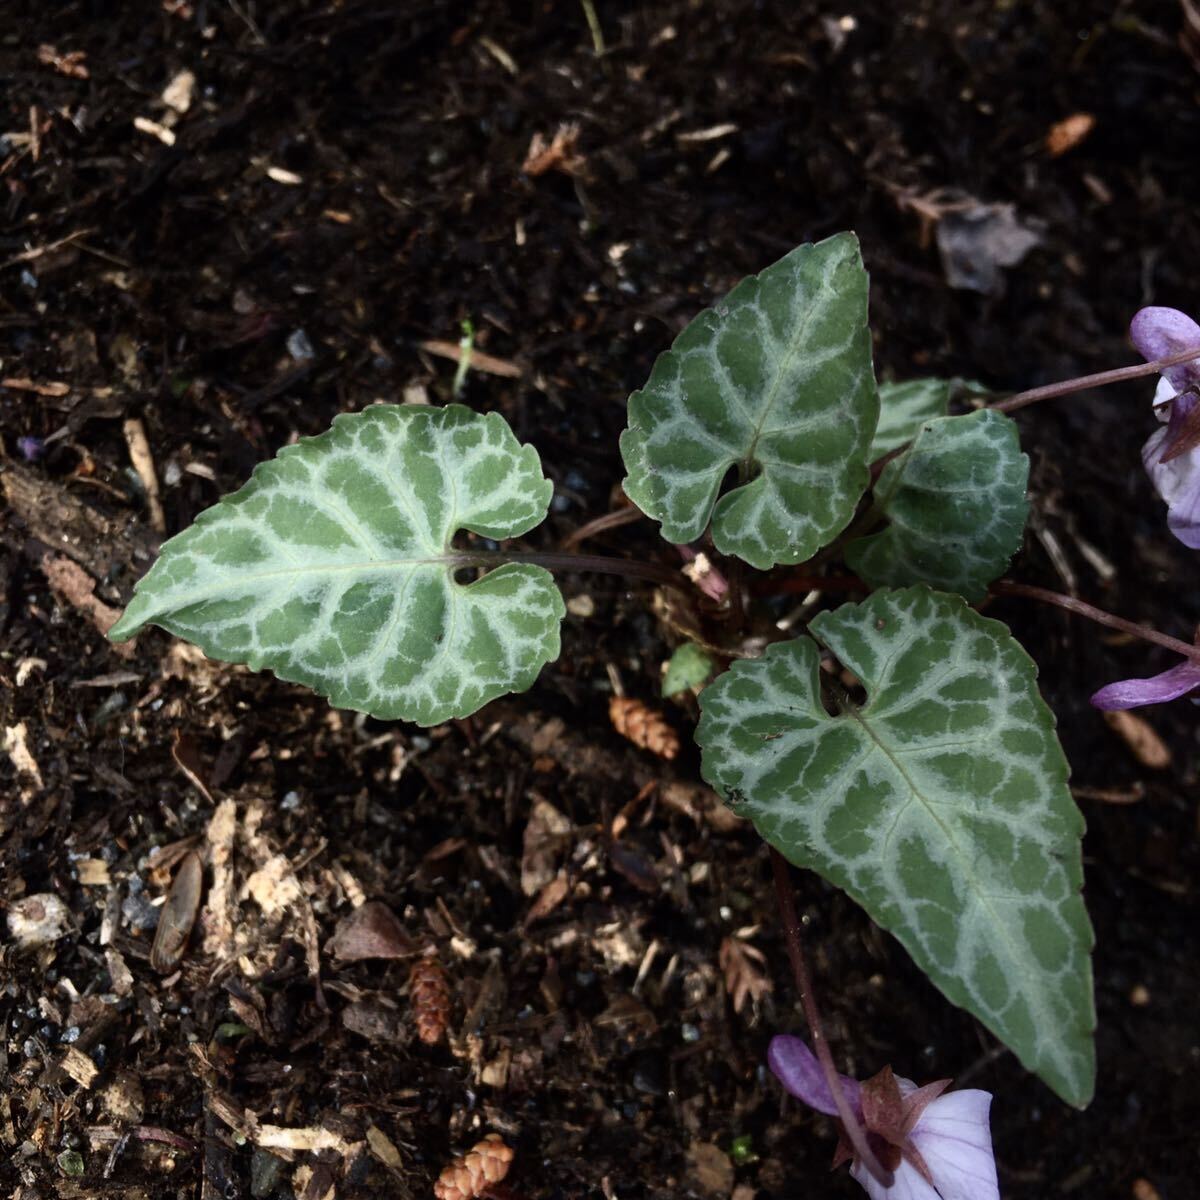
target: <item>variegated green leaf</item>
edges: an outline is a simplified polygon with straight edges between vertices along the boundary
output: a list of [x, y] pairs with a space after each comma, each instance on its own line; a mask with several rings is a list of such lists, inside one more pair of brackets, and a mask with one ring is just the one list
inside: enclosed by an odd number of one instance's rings
[[847, 564], [872, 586], [905, 585], [921, 582], [942, 590], [960, 593], [972, 602], [982, 599], [990, 582], [1002, 575], [1021, 544], [1027, 513], [1028, 457], [1021, 452], [1016, 424], [1002, 413], [985, 409], [967, 415], [934, 419], [922, 424], [909, 447], [883, 469], [875, 489], [875, 509], [889, 521], [883, 531], [848, 543], [845, 554]]
[[831, 717], [822, 703], [818, 646], [807, 637], [771, 646], [762, 659], [740, 661], [702, 693], [698, 739], [703, 751], [703, 775], [793, 863], [813, 869], [850, 894], [880, 925], [891, 931], [950, 1000], [973, 1013], [1068, 1102], [1085, 1105], [1094, 1089], [1093, 1007], [1090, 962], [1091, 928], [1080, 895], [1082, 818], [1072, 799], [1052, 715], [1037, 692], [1035, 667], [1002, 624], [975, 614], [961, 599], [919, 588], [876, 592], [866, 602], [823, 613], [811, 623], [814, 634], [866, 686], [866, 703], [856, 703], [827, 678], [839, 714]]
[[871, 462], [911, 441], [926, 420], [946, 416], [955, 380], [948, 379], [922, 378], [901, 383], [886, 382], [879, 385], [880, 403], [880, 414], [869, 455]]
[[[867, 325], [868, 282], [855, 236], [847, 233], [796, 249], [758, 275], [743, 280], [721, 303], [699, 315], [657, 361], [645, 387], [629, 398], [629, 424], [619, 443], [626, 468], [625, 492], [646, 513], [662, 523], [663, 537], [680, 544], [699, 538], [711, 519], [715, 547], [761, 568], [805, 561], [846, 526], [868, 481], [867, 453], [879, 412]], [[723, 479], [736, 468], [736, 487], [718, 499]]]
[[201, 514], [190, 528], [169, 541], [109, 636], [120, 642], [152, 622], [194, 643], [211, 657], [271, 669], [282, 679], [306, 684], [341, 707], [428, 724], [467, 715], [500, 694], [529, 687], [543, 665], [557, 656], [564, 604], [550, 574], [538, 566], [509, 563], [468, 584], [456, 583], [453, 572], [464, 563], [450, 542], [463, 529], [494, 539], [522, 535], [544, 519], [552, 490], [533, 447], [521, 445], [500, 415], [478, 415], [463, 407], [376, 406], [336, 418], [329, 432], [284, 448], [274, 460], [260, 465], [245, 486]]

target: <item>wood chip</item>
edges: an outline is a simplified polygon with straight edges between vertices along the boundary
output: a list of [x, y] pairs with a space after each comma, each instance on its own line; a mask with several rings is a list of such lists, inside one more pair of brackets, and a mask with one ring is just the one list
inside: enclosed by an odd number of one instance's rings
[[208, 894], [206, 910], [210, 916], [206, 926], [204, 946], [206, 952], [222, 957], [232, 956], [234, 947], [234, 934], [231, 913], [233, 901], [233, 873], [231, 864], [237, 821], [237, 808], [234, 800], [227, 798], [219, 803], [210, 820], [207, 831], [208, 855], [212, 873], [212, 884]]
[[275, 854], [248, 878], [241, 891], [241, 897], [250, 896], [267, 916], [284, 912], [299, 904], [302, 898], [302, 891], [288, 860], [283, 854]]
[[0, 387], [15, 390], [29, 391], [47, 397], [60, 397], [68, 395], [72, 389], [68, 383], [56, 381], [45, 383], [35, 381], [28, 378], [21, 377], [0, 379]]
[[133, 120], [133, 125], [138, 131], [154, 137], [167, 146], [174, 146], [176, 139], [176, 135], [171, 129], [149, 118], [137, 115]]
[[61, 1070], [82, 1087], [90, 1089], [100, 1072], [92, 1059], [76, 1047], [72, 1046], [67, 1049], [60, 1063]]
[[373, 1155], [390, 1168], [398, 1170], [402, 1167], [403, 1161], [401, 1155], [394, 1144], [377, 1126], [373, 1125], [367, 1128], [366, 1138], [368, 1146]]
[[1058, 157], [1066, 153], [1086, 139], [1096, 125], [1096, 119], [1091, 113], [1079, 112], [1067, 117], [1051, 126], [1046, 135], [1045, 146], [1047, 153], [1052, 157]]
[[123, 430], [132, 464], [143, 487], [152, 528], [159, 533], [165, 533], [166, 525], [152, 453], [143, 423], [139, 418], [131, 418], [123, 421]]
[[78, 860], [75, 864], [78, 881], [82, 886], [107, 886], [111, 882], [108, 865], [103, 859], [87, 858]]
[[699, 130], [676, 133], [676, 140], [682, 144], [701, 143], [718, 139], [728, 136], [738, 131], [738, 126], [733, 123], [724, 123]]
[[187, 112], [191, 106], [196, 86], [196, 76], [192, 71], [184, 69], [176, 74], [161, 94], [162, 102], [176, 112], [181, 114]]
[[1126, 710], [1103, 712], [1104, 720], [1124, 741], [1138, 762], [1149, 769], [1160, 770], [1167, 768], [1173, 759], [1170, 750], [1146, 719]]
[[[522, 368], [514, 362], [485, 353], [473, 348], [470, 352], [469, 368], [473, 370], [506, 378], [520, 378], [523, 374]], [[430, 354], [457, 362], [461, 359], [463, 351], [458, 343], [435, 339], [420, 342], [420, 348]]]
[[3, 748], [18, 773], [26, 776], [32, 780], [39, 791], [44, 785], [39, 765], [29, 748], [27, 724], [20, 722], [4, 729]]
[[330, 1150], [344, 1154], [351, 1149], [352, 1144], [335, 1131], [319, 1127], [286, 1128], [274, 1125], [262, 1124], [253, 1137], [253, 1141], [262, 1148], [295, 1151], [310, 1151]]
[[565, 872], [561, 871], [546, 884], [539, 893], [530, 908], [523, 923], [527, 926], [547, 916], [559, 906], [568, 894], [569, 886]]

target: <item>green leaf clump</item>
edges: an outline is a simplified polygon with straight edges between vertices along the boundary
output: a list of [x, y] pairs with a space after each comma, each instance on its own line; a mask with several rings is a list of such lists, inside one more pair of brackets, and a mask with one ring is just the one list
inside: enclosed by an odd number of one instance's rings
[[668, 662], [662, 683], [662, 694], [665, 699], [688, 690], [701, 687], [709, 680], [715, 669], [715, 663], [711, 654], [696, 643], [686, 642], [677, 647]]
[[876, 511], [889, 522], [883, 531], [849, 542], [845, 555], [847, 564], [873, 587], [925, 583], [936, 589], [958, 593], [973, 603], [983, 598], [990, 583], [1003, 574], [1020, 546], [1028, 513], [1027, 486], [1030, 460], [1020, 449], [1018, 431], [1012, 419], [994, 410], [983, 409], [967, 415], [933, 419], [922, 423], [906, 449], [884, 467], [873, 494]]
[[946, 997], [974, 1014], [1069, 1103], [1084, 1106], [1093, 1094], [1094, 1071], [1091, 929], [1080, 895], [1083, 821], [1067, 787], [1068, 768], [1054, 731], [1054, 718], [1036, 690], [1036, 668], [1003, 624], [977, 615], [961, 598], [918, 588], [878, 591], [864, 602], [821, 613], [810, 630], [865, 686], [865, 703], [850, 697], [829, 677], [838, 715], [831, 715], [822, 703], [819, 647], [807, 636], [771, 646], [761, 659], [740, 661], [703, 692], [697, 740], [703, 750], [702, 773], [789, 861], [816, 871], [854, 898], [880, 926], [892, 932]]
[[[855, 235], [845, 233], [797, 248], [758, 275], [743, 279], [723, 301], [694, 319], [656, 363], [644, 388], [629, 397], [629, 423], [619, 442], [628, 475], [623, 484], [630, 499], [661, 525], [663, 538], [678, 544], [698, 539], [711, 520], [715, 547], [760, 569], [807, 560], [847, 525], [868, 482], [868, 453], [879, 412], [867, 319], [868, 281]], [[733, 470], [736, 484], [718, 499], [722, 483]]]
[[286, 447], [271, 461], [258, 465], [248, 483], [201, 514], [190, 528], [168, 541], [109, 637], [122, 642], [152, 623], [193, 642], [211, 657], [273, 671], [282, 679], [308, 685], [337, 706], [429, 725], [469, 714], [498, 695], [529, 687], [544, 664], [558, 656], [564, 603], [550, 573], [537, 565], [508, 563], [470, 583], [456, 582], [455, 571], [471, 561], [451, 543], [463, 529], [490, 539], [520, 536], [544, 520], [553, 489], [532, 446], [521, 445], [500, 414], [476, 414], [466, 408], [378, 405], [336, 418], [330, 431]]

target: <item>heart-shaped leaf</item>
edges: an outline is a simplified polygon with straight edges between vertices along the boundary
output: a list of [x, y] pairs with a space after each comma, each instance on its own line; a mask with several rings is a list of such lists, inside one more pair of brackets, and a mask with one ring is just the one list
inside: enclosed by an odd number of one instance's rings
[[989, 583], [1003, 574], [1020, 545], [1028, 512], [1026, 493], [1030, 461], [1021, 451], [1016, 424], [1002, 413], [985, 409], [967, 415], [934, 419], [921, 425], [909, 447], [883, 469], [875, 489], [875, 507], [890, 523], [884, 531], [850, 542], [845, 553], [847, 564], [872, 586], [926, 583], [937, 589], [956, 592], [975, 602], [983, 597]]
[[1054, 731], [1054, 719], [1036, 689], [1036, 669], [1004, 625], [973, 612], [961, 599], [920, 588], [876, 592], [866, 602], [820, 614], [810, 628], [866, 688], [867, 702], [857, 703], [826, 678], [840, 714], [832, 717], [822, 705], [818, 646], [807, 637], [771, 646], [762, 659], [741, 661], [702, 692], [698, 739], [703, 751], [703, 774], [783, 855], [841, 887], [897, 938], [948, 999], [972, 1012], [1068, 1102], [1085, 1105], [1094, 1089], [1093, 1007], [1089, 951], [1094, 939], [1081, 898], [1083, 821], [1067, 787], [1068, 768]]
[[[756, 276], [746, 278], [719, 304], [697, 316], [658, 360], [645, 387], [629, 397], [629, 425], [619, 441], [626, 469], [625, 492], [645, 513], [662, 523], [662, 536], [675, 544], [696, 540], [712, 519], [712, 536], [718, 551], [738, 556], [758, 568], [805, 561], [846, 526], [868, 481], [867, 454], [879, 411], [867, 324], [868, 282], [854, 234], [845, 233], [798, 248]], [[737, 469], [737, 485], [718, 500], [718, 492], [728, 471]]]
[[564, 604], [550, 574], [538, 566], [508, 563], [467, 585], [453, 579], [465, 558], [450, 546], [455, 533], [464, 529], [492, 539], [522, 535], [544, 519], [552, 491], [534, 448], [520, 444], [500, 414], [478, 415], [463, 407], [375, 406], [336, 418], [329, 432], [284, 448], [274, 460], [260, 465], [243, 488], [204, 511], [190, 528], [169, 541], [109, 637], [121, 642], [152, 622], [194, 643], [213, 658], [270, 668], [282, 679], [308, 685], [338, 706], [428, 724], [467, 715], [500, 694], [529, 687], [544, 664], [557, 656]]

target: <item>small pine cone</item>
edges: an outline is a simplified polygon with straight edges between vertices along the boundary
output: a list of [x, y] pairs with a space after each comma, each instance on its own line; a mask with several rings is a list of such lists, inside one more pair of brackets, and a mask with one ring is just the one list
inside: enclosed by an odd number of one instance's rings
[[445, 1033], [450, 1017], [450, 996], [445, 970], [435, 956], [418, 959], [412, 968], [409, 980], [409, 999], [418, 1035], [421, 1041], [429, 1045], [437, 1044]]
[[677, 735], [660, 713], [635, 698], [612, 696], [609, 707], [610, 719], [617, 732], [635, 744], [667, 760], [673, 759], [679, 753], [680, 745]]
[[457, 1158], [444, 1168], [434, 1186], [434, 1194], [437, 1200], [475, 1200], [483, 1195], [491, 1185], [500, 1182], [508, 1173], [514, 1153], [497, 1134], [492, 1133], [479, 1142], [466, 1154]]

